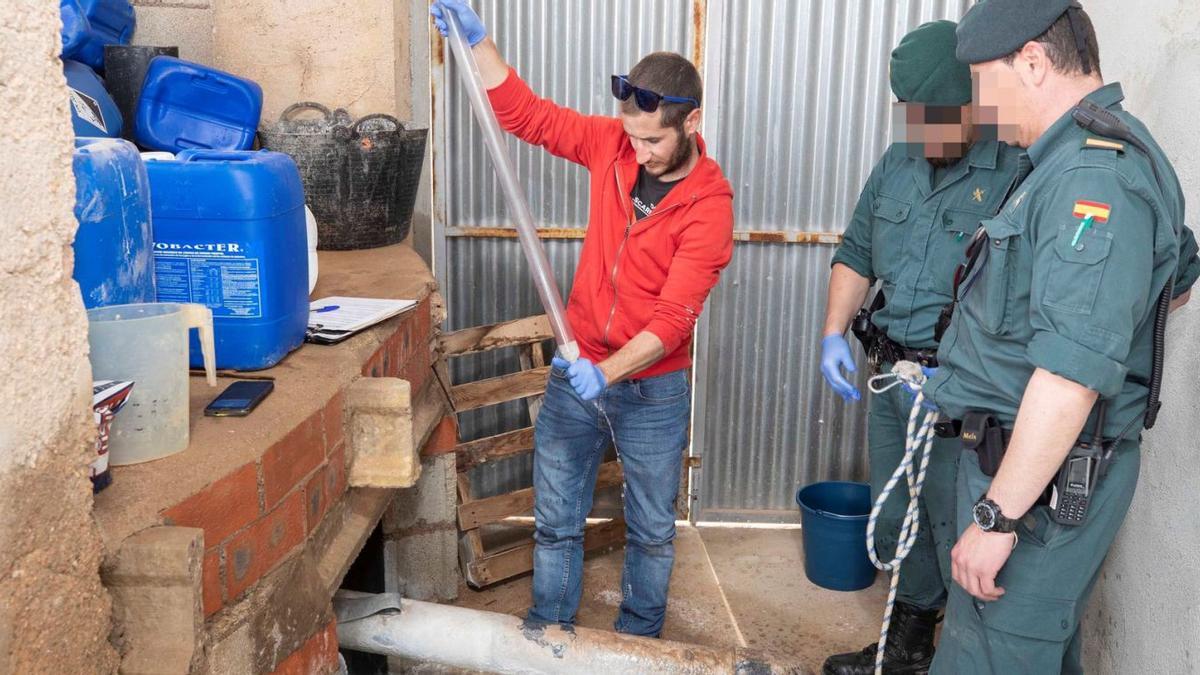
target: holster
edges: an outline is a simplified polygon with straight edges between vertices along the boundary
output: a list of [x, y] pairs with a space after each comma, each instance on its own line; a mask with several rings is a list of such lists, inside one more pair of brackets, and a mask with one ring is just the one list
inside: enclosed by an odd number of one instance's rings
[[877, 343], [882, 333], [872, 321], [872, 315], [884, 307], [886, 300], [881, 288], [876, 294], [869, 308], [860, 309], [851, 325], [851, 331], [860, 342], [867, 357], [870, 372], [878, 372], [878, 365]]
[[935, 341], [940, 343], [952, 320], [957, 303], [957, 301], [953, 301], [942, 307], [935, 325], [934, 336]]
[[860, 342], [863, 346], [864, 352], [869, 353], [873, 349], [876, 338], [878, 334], [878, 330], [871, 321], [871, 312], [866, 309], [860, 309], [853, 321], [851, 325], [851, 332]]
[[976, 451], [981, 471], [988, 477], [995, 477], [1003, 459], [1005, 450], [1005, 442], [1003, 429], [995, 416], [983, 411], [967, 411], [963, 417], [960, 437], [963, 448]]

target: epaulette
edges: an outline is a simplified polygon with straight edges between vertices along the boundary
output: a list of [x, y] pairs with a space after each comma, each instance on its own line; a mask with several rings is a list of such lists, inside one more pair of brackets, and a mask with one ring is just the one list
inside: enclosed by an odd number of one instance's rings
[[1088, 137], [1084, 139], [1082, 147], [1087, 148], [1109, 150], [1124, 154], [1126, 148], [1125, 144], [1120, 142], [1098, 137]]

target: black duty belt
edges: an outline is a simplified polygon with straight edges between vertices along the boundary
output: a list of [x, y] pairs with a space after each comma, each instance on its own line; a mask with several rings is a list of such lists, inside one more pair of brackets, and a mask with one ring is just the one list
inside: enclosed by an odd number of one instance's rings
[[[1002, 460], [1012, 436], [1012, 430], [1002, 427], [994, 417], [981, 412], [969, 412], [964, 420], [941, 420], [935, 424], [935, 433], [940, 438], [960, 438], [964, 450], [970, 450], [976, 452], [981, 471], [989, 477], [994, 477]], [[1050, 500], [1050, 490], [1048, 485], [1046, 490], [1037, 501], [1036, 505], [1048, 505]]]
[[[940, 438], [953, 439], [960, 438], [963, 424], [962, 420], [951, 419], [943, 417], [935, 423], [935, 435]], [[1006, 447], [1011, 438], [1013, 431], [999, 426], [999, 429], [1004, 446]]]
[[874, 345], [874, 356], [878, 363], [896, 363], [900, 361], [908, 361], [916, 363], [928, 368], [938, 368], [936, 349], [911, 349], [881, 334], [877, 336]]

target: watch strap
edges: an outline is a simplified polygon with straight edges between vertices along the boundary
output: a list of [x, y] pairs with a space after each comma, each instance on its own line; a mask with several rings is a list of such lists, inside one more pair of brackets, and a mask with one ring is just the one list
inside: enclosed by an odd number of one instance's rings
[[994, 515], [994, 521], [992, 527], [984, 531], [1000, 533], [1011, 533], [1015, 532], [1018, 523], [1018, 519], [1009, 518], [1004, 515], [999, 505], [995, 502], [987, 497], [986, 492], [977, 500], [976, 505], [987, 504], [990, 508]]

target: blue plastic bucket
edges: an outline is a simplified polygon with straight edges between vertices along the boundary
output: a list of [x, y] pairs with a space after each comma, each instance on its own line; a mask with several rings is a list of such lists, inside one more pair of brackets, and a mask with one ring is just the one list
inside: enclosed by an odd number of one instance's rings
[[805, 487], [797, 492], [796, 500], [802, 512], [802, 535], [805, 559], [805, 574], [811, 582], [824, 588], [841, 591], [854, 591], [869, 587], [873, 582], [877, 571], [869, 559], [865, 542], [867, 523], [871, 507], [870, 487], [865, 483], [845, 482], [820, 482]]

